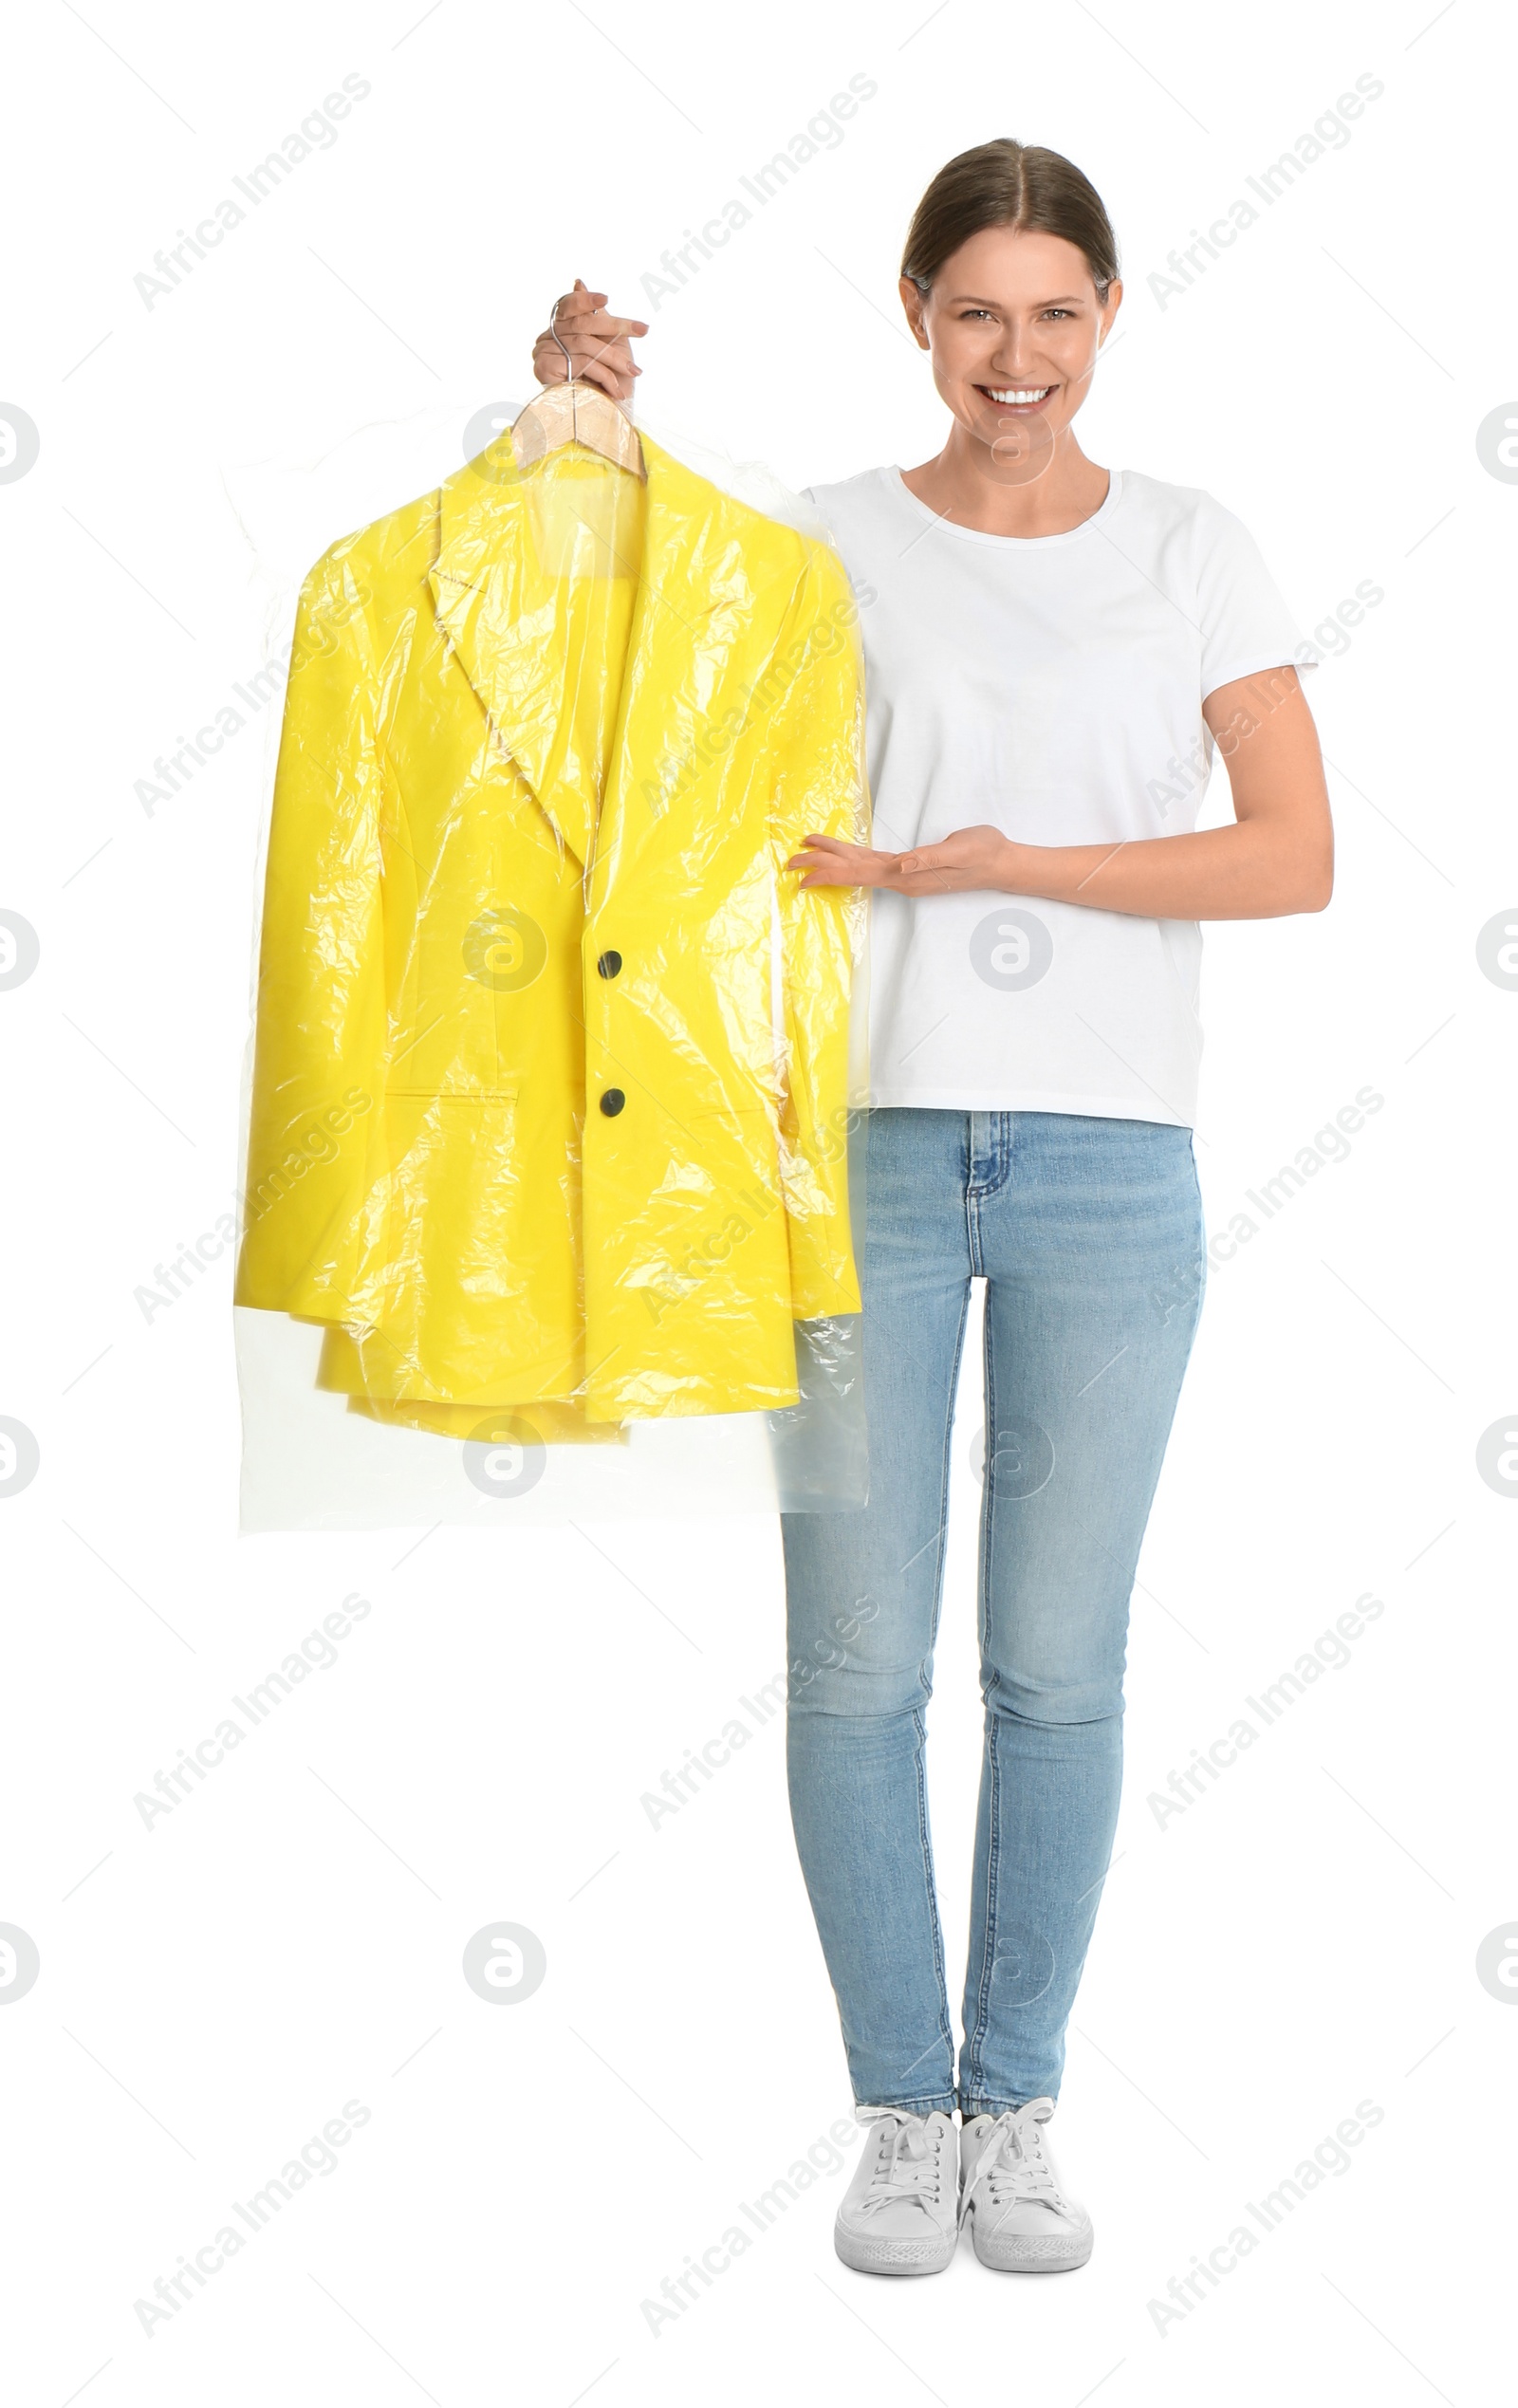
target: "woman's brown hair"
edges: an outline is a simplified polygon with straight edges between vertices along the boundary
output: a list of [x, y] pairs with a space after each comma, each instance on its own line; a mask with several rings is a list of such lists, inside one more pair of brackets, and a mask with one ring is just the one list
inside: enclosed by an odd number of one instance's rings
[[1004, 226], [1056, 235], [1075, 245], [1084, 254], [1101, 304], [1120, 271], [1116, 238], [1102, 200], [1083, 172], [1060, 153], [1000, 137], [954, 157], [934, 176], [917, 206], [907, 237], [900, 273], [926, 294], [946, 260], [974, 234], [989, 228]]

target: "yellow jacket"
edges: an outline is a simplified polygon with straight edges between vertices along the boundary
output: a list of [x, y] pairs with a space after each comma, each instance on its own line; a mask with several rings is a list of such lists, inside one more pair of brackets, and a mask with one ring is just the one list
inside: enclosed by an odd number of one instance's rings
[[839, 889], [803, 891], [785, 862], [809, 829], [863, 837], [858, 614], [834, 552], [732, 499], [643, 437], [647, 484], [575, 445], [518, 472], [506, 435], [435, 491], [330, 547], [300, 599], [268, 840], [239, 1303], [327, 1324], [319, 1384], [348, 1391], [359, 1410], [467, 1435], [491, 1409], [535, 1405], [542, 1436], [639, 1417], [783, 1407], [797, 1398], [793, 1321], [860, 1308], [846, 1210], [849, 997], [859, 899]]

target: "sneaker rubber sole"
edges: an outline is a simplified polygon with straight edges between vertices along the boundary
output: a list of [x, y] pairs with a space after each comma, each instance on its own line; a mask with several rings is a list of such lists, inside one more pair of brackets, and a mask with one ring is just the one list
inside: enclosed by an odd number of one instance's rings
[[942, 2237], [916, 2239], [863, 2236], [840, 2224], [835, 2224], [834, 2240], [837, 2256], [848, 2267], [861, 2272], [901, 2276], [931, 2274], [944, 2269], [953, 2261], [957, 2246], [957, 2232]]
[[1094, 2232], [1090, 2225], [1071, 2234], [1038, 2236], [1014, 2234], [983, 2238], [972, 2214], [971, 2221], [972, 2245], [979, 2262], [992, 2270], [1036, 2273], [1073, 2270], [1087, 2263], [1094, 2249]]

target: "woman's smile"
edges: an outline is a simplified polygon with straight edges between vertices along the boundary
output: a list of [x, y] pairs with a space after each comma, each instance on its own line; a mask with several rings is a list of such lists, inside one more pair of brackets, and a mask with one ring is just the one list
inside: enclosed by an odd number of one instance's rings
[[977, 383], [974, 389], [992, 403], [1013, 414], [1031, 415], [1043, 409], [1057, 388], [1053, 383], [1035, 386], [997, 387]]

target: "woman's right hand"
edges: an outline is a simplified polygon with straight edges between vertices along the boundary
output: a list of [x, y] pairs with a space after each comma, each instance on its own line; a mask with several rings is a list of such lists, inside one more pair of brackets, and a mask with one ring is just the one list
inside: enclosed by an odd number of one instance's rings
[[598, 384], [617, 400], [625, 401], [632, 395], [634, 380], [642, 372], [633, 361], [629, 338], [648, 333], [647, 323], [606, 314], [607, 293], [591, 291], [578, 277], [572, 292], [561, 298], [555, 309], [554, 329], [546, 329], [536, 340], [532, 361], [533, 374], [541, 385], [554, 385], [565, 382], [569, 372], [564, 352], [569, 351], [575, 377]]

